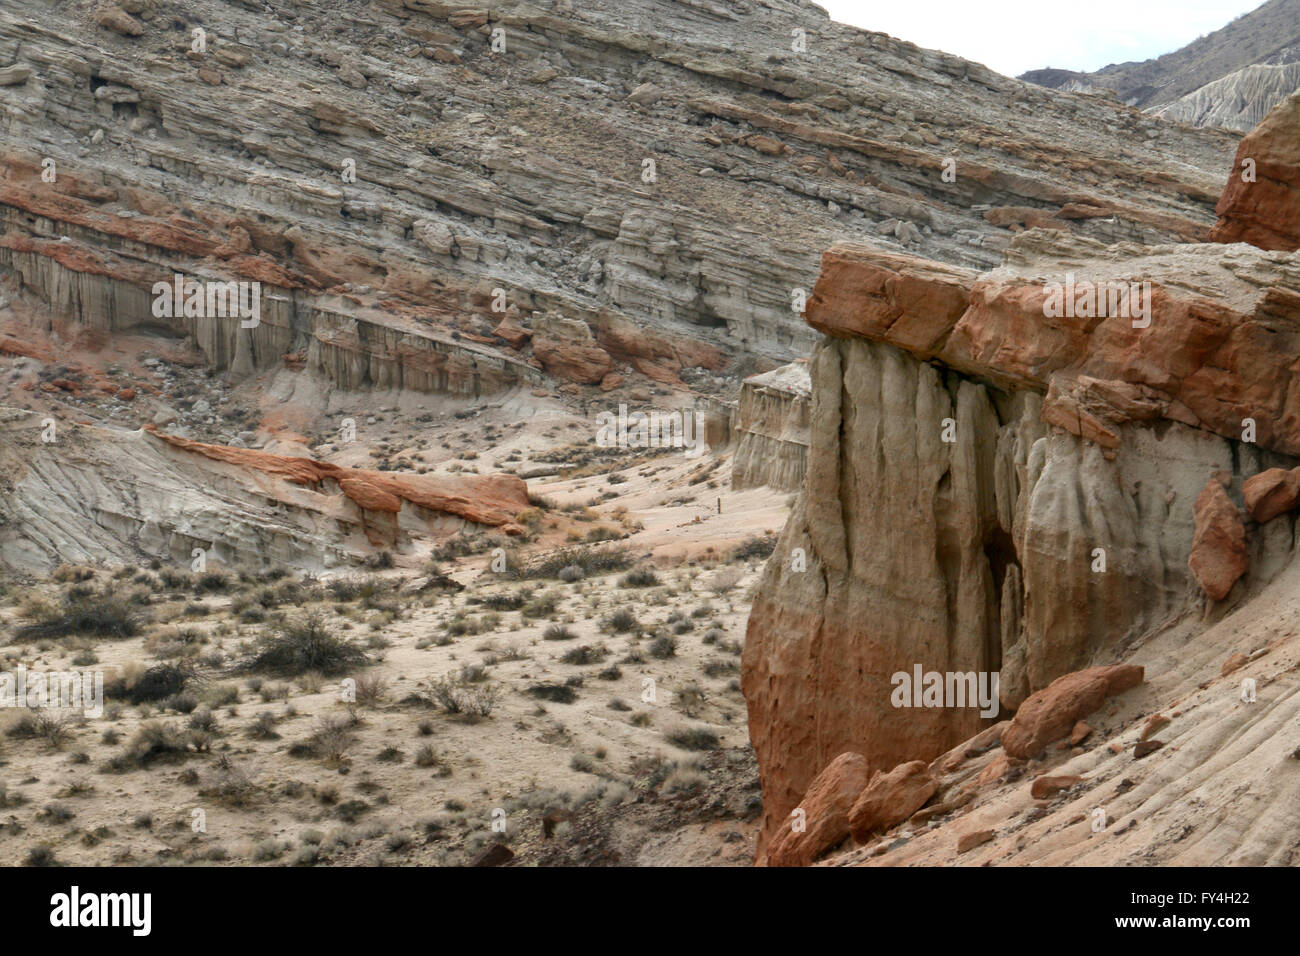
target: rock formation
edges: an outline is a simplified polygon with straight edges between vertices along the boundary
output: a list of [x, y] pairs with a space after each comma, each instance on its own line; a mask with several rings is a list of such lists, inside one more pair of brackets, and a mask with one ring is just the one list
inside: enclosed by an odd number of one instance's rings
[[[1266, 494], [1259, 484], [1286, 485], [1271, 469], [1293, 469], [1300, 454], [1300, 415], [1290, 388], [1300, 357], [1300, 264], [1292, 254], [1210, 244], [1109, 247], [1055, 230], [1032, 230], [1012, 241], [1004, 265], [985, 274], [848, 242], [828, 249], [805, 319], [826, 335], [812, 356], [811, 442], [805, 486], [757, 591], [744, 652], [743, 682], [764, 788], [767, 840], [771, 838], [814, 776], [841, 752], [861, 753], [875, 772], [934, 757], [987, 725], [970, 701], [915, 707], [893, 695], [899, 673], [999, 673], [1002, 714], [1033, 706], [1034, 695], [1069, 673], [1113, 662], [1193, 610], [1262, 588], [1293, 556], [1290, 524], [1245, 527], [1240, 510], [1246, 482], [1254, 512], [1278, 514], [1294, 505], [1284, 490]], [[1060, 716], [1047, 737], [1065, 735], [1090, 706]], [[1012, 756], [1034, 751], [1042, 734], [1030, 730], [1027, 743], [1006, 746]]]
[[1211, 233], [1212, 242], [1246, 242], [1264, 249], [1293, 251], [1300, 247], [1300, 132], [1300, 93], [1296, 93], [1273, 110], [1256, 129], [1243, 138], [1238, 148], [1232, 174], [1217, 207], [1219, 221]]
[[[680, 386], [682, 369], [721, 369], [737, 350], [787, 361], [807, 352], [814, 336], [790, 311], [791, 295], [812, 285], [819, 251], [845, 234], [975, 267], [993, 266], [1017, 223], [985, 212], [1028, 208], [1086, 236], [1147, 241], [1198, 237], [1209, 225], [1229, 142], [1222, 134], [1180, 129], [1087, 97], [1061, 97], [957, 58], [830, 22], [823, 11], [803, 1], [737, 6], [642, 0], [633, 8], [512, 2], [491, 6], [424, 0], [384, 0], [340, 21], [329, 11], [283, 3], [240, 5], [198, 0], [175, 22], [152, 0], [85, 11], [12, 1], [0, 5], [5, 70], [0, 108], [0, 266], [10, 268], [62, 335], [69, 321], [112, 331], [160, 324], [150, 313], [152, 284], [176, 275], [264, 283], [267, 312], [257, 329], [215, 319], [167, 319], [168, 332], [194, 336], [214, 367], [241, 375], [303, 354], [306, 367], [342, 389], [392, 386], [471, 397], [538, 382], [539, 374], [588, 385], [615, 363]], [[787, 52], [793, 27], [806, 31], [806, 50]], [[206, 45], [196, 50], [189, 28], [202, 24]], [[536, 320], [551, 334], [524, 335]]]
[[1210, 126], [1246, 132], [1256, 127], [1275, 106], [1300, 89], [1300, 61], [1283, 65], [1255, 64], [1235, 71], [1151, 112], [1169, 120], [1199, 126]]
[[1022, 75], [1021, 79], [1062, 90], [1081, 91], [1108, 96], [1166, 118], [1207, 126], [1215, 125], [1244, 131], [1253, 127], [1277, 102], [1300, 87], [1300, 76], [1293, 67], [1300, 62], [1300, 0], [1269, 0], [1220, 29], [1203, 36], [1181, 48], [1154, 59], [1109, 65], [1091, 74], [1055, 69], [1034, 70]]
[[313, 569], [352, 565], [381, 548], [400, 552], [432, 544], [464, 528], [518, 533], [514, 516], [530, 506], [524, 481], [509, 475], [430, 477], [349, 469], [310, 460], [192, 442], [146, 429], [130, 432], [60, 424], [46, 442], [47, 424], [31, 413], [4, 408], [0, 418], [0, 564], [23, 570], [47, 570], [61, 563], [136, 563], [149, 557], [189, 564], [193, 548], [203, 549], [209, 562], [254, 569], [276, 563]]
[[810, 382], [807, 362], [801, 360], [749, 378], [742, 383], [731, 432], [737, 442], [733, 460], [732, 483], [736, 490], [764, 485], [780, 490], [795, 491], [802, 486], [806, 469], [809, 438]]

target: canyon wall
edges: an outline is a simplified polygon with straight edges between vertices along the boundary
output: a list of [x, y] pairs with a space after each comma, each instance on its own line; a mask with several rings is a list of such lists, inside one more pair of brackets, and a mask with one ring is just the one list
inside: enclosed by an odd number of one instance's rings
[[[811, 359], [811, 443], [804, 489], [755, 595], [744, 654], [742, 680], [764, 787], [765, 825], [760, 855], [816, 775], [842, 752], [863, 753], [872, 771], [933, 758], [991, 723], [970, 706], [906, 707], [891, 700], [896, 672], [1000, 672], [1000, 718], [1057, 678], [1085, 667], [1113, 662], [1142, 640], [1191, 612], [1255, 591], [1291, 559], [1290, 523], [1257, 527], [1240, 514], [1244, 482], [1269, 468], [1293, 465], [1300, 453], [1300, 422], [1291, 385], [1300, 349], [1300, 260], [1240, 245], [1108, 246], [1037, 229], [1013, 240], [1004, 266], [983, 274], [855, 244], [840, 244], [827, 251], [805, 319], [826, 335]], [[1148, 282], [1149, 322], [1135, 314], [1054, 314], [1050, 286]]]
[[796, 491], [802, 486], [807, 466], [810, 417], [810, 382], [807, 361], [800, 361], [745, 379], [741, 386], [731, 431], [737, 442], [733, 460], [732, 487], [738, 490], [765, 485], [782, 491]]
[[[344, 15], [282, 0], [250, 5], [198, 0], [176, 13], [152, 0], [92, 9], [44, 0], [0, 0], [0, 260], [64, 320], [118, 326], [148, 321], [147, 289], [175, 273], [266, 283], [272, 299], [266, 328], [244, 338], [219, 325], [191, 330], [218, 368], [261, 367], [313, 347], [311, 366], [346, 388], [393, 384], [470, 396], [527, 381], [530, 370], [575, 385], [603, 384], [605, 368], [679, 385], [683, 369], [722, 370], [739, 351], [783, 362], [808, 353], [816, 334], [791, 313], [792, 296], [813, 284], [819, 251], [845, 234], [977, 268], [995, 265], [1011, 234], [1038, 217], [1097, 239], [1155, 242], [1205, 233], [1231, 141], [1221, 133], [1177, 128], [1116, 104], [1045, 91], [952, 56], [831, 22], [819, 7], [791, 0], [744, 6], [645, 0], [632, 6], [382, 0]], [[531, 341], [530, 321], [553, 314], [572, 319], [574, 336]], [[191, 28], [204, 27], [206, 49], [192, 49]], [[492, 48], [492, 30], [504, 31], [505, 50]], [[806, 35], [805, 48], [791, 49], [792, 30]]]
[[193, 442], [149, 430], [127, 431], [54, 422], [28, 412], [0, 406], [0, 565], [23, 571], [47, 571], [61, 563], [132, 564], [152, 558], [189, 564], [193, 548], [203, 549], [210, 563], [255, 569], [276, 564], [315, 570], [356, 565], [379, 549], [404, 552], [423, 549], [463, 529], [521, 534], [514, 517], [529, 506], [526, 482], [510, 475], [438, 477], [394, 474], [341, 467], [305, 459]]

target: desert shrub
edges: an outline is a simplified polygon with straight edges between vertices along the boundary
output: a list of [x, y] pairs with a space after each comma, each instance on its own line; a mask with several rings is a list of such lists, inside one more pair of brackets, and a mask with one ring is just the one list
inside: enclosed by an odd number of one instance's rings
[[651, 568], [638, 568], [624, 575], [620, 580], [620, 586], [624, 588], [640, 588], [656, 586], [661, 582], [658, 576]]
[[557, 624], [548, 626], [542, 633], [543, 640], [554, 641], [569, 640], [577, 637], [576, 633], [566, 626]]
[[263, 740], [272, 740], [279, 739], [280, 735], [276, 730], [277, 719], [272, 711], [263, 711], [258, 714], [249, 728], [248, 733], [251, 738]]
[[665, 635], [660, 635], [653, 640], [650, 644], [648, 650], [651, 656], [660, 659], [666, 659], [674, 656], [677, 644], [675, 638]]
[[559, 684], [543, 683], [533, 685], [528, 689], [528, 693], [537, 698], [557, 703], [573, 703], [577, 698], [576, 691], [570, 686], [566, 684]]
[[114, 699], [124, 699], [135, 705], [165, 700], [179, 695], [193, 676], [193, 669], [186, 663], [163, 663], [152, 666], [133, 680], [128, 673], [114, 679], [105, 686], [105, 696]]
[[362, 649], [333, 632], [322, 615], [316, 610], [303, 617], [287, 621], [280, 625], [275, 633], [263, 638], [257, 653], [247, 665], [247, 669], [263, 669], [290, 676], [312, 671], [327, 675], [335, 675], [369, 662]]
[[190, 751], [191, 737], [172, 724], [150, 721], [142, 725], [123, 753], [111, 759], [107, 768], [113, 772], [123, 772], [133, 769], [146, 769], [158, 763], [177, 763], [186, 759]]
[[571, 576], [575, 567], [586, 577], [626, 570], [631, 565], [632, 559], [622, 547], [595, 548], [576, 546], [553, 552], [530, 564], [520, 572], [520, 576], [528, 579], [547, 578], [560, 578], [562, 570]]
[[558, 571], [557, 576], [562, 582], [571, 583], [582, 580], [587, 576], [582, 567], [578, 565], [567, 565]]
[[626, 608], [619, 608], [602, 621], [602, 627], [615, 633], [625, 633], [636, 629], [639, 623], [635, 613]]
[[380, 675], [364, 675], [356, 679], [355, 684], [356, 703], [362, 706], [369, 707], [377, 706], [387, 695], [388, 680]]
[[564, 663], [578, 665], [587, 665], [601, 662], [609, 653], [605, 647], [584, 645], [568, 649], [559, 659]]
[[31, 713], [23, 713], [5, 732], [10, 736], [18, 738], [43, 739], [53, 750], [59, 750], [72, 739], [74, 729], [79, 721], [74, 715], [60, 714], [48, 711], [40, 710]]
[[59, 865], [56, 859], [54, 851], [49, 845], [41, 844], [29, 849], [25, 858], [24, 865], [30, 867], [51, 867]]
[[226, 574], [214, 571], [201, 574], [194, 582], [194, 592], [197, 594], [225, 592], [230, 586], [230, 580]]
[[716, 749], [719, 745], [719, 739], [714, 731], [701, 727], [683, 727], [671, 730], [665, 735], [669, 742], [684, 749], [691, 750], [705, 750]]
[[190, 729], [203, 731], [209, 733], [215, 733], [218, 728], [216, 717], [208, 707], [202, 707], [193, 712], [187, 724]]
[[327, 716], [319, 719], [315, 730], [306, 743], [310, 752], [327, 763], [337, 765], [345, 759], [348, 751], [355, 742], [356, 737], [352, 730], [350, 721], [340, 718]]
[[711, 591], [718, 595], [727, 593], [736, 587], [744, 573], [743, 569], [739, 567], [730, 567], [717, 572], [710, 580], [708, 586]]
[[761, 559], [766, 560], [774, 551], [777, 541], [777, 535], [762, 535], [747, 539], [733, 549], [728, 556], [729, 561], [739, 561], [755, 559]]
[[717, 677], [736, 673], [738, 669], [737, 664], [733, 661], [722, 659], [713, 659], [708, 661], [703, 665], [702, 669], [706, 676], [713, 677]]
[[127, 638], [136, 635], [140, 628], [140, 620], [136, 611], [125, 601], [110, 594], [72, 589], [59, 604], [45, 607], [38, 611], [34, 623], [17, 628], [14, 640], [24, 641], [63, 637], [70, 635], [90, 635], [103, 638]]
[[682, 687], [676, 694], [676, 706], [689, 717], [695, 717], [705, 701], [705, 696], [701, 688], [694, 684], [689, 684]]
[[471, 599], [474, 603], [479, 603], [494, 611], [507, 611], [520, 609], [531, 599], [532, 589], [525, 588], [513, 593], [506, 593], [502, 592], [487, 595], [481, 598]]
[[211, 775], [199, 792], [201, 796], [211, 799], [228, 806], [243, 807], [253, 802], [257, 792], [257, 787], [243, 770], [238, 767], [228, 755], [222, 755], [218, 760]]
[[462, 714], [475, 719], [490, 716], [500, 696], [500, 689], [493, 684], [472, 680], [466, 680], [464, 676], [447, 675], [431, 683], [431, 696], [435, 703], [443, 708], [448, 714]]
[[555, 614], [558, 604], [558, 595], [549, 592], [533, 599], [523, 606], [520, 610], [521, 615], [526, 618], [547, 617]]

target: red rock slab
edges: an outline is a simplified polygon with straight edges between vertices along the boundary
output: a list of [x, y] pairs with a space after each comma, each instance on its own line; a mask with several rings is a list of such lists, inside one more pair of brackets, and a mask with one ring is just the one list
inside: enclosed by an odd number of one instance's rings
[[887, 773], [877, 771], [851, 808], [848, 823], [855, 838], [864, 839], [877, 830], [885, 830], [909, 818], [927, 802], [938, 790], [939, 783], [931, 774], [925, 761], [917, 760], [898, 765]]
[[[1258, 445], [1300, 456], [1300, 390], [1290, 388], [1300, 366], [1300, 298], [1280, 261], [1259, 252], [1250, 267], [1259, 273], [1246, 281], [1241, 260], [1229, 270], [1215, 246], [1154, 247], [1134, 263], [1110, 256], [1098, 245], [1096, 262], [1087, 260], [1090, 247], [1078, 240], [1039, 240], [1028, 246], [1032, 262], [1010, 264], [984, 275], [858, 243], [838, 243], [823, 254], [822, 269], [804, 315], [807, 323], [825, 334], [882, 341], [1005, 388], [1026, 388], [1050, 395], [1043, 412], [1050, 423], [1112, 448], [1119, 438], [1115, 425], [1163, 417], [1241, 441], [1244, 418], [1256, 421]], [[1072, 272], [1080, 283], [1149, 283], [1150, 325], [1143, 326], [1134, 314], [1097, 316], [1047, 315], [1051, 284], [1064, 284]], [[1185, 281], [1189, 265], [1202, 258], [1209, 278], [1194, 287]], [[1060, 260], [1052, 254], [1051, 241], [1060, 242]]]
[[[1245, 242], [1267, 250], [1294, 251], [1300, 248], [1300, 94], [1294, 94], [1272, 109], [1256, 128], [1241, 140], [1229, 179], [1216, 207], [1218, 221], [1210, 233], [1211, 240], [1224, 243]], [[1247, 171], [1252, 162], [1254, 181], [1249, 180]]]
[[1142, 683], [1144, 679], [1144, 668], [1136, 665], [1113, 665], [1086, 669], [1062, 676], [1025, 700], [1002, 736], [1002, 744], [1006, 753], [1014, 757], [1026, 759], [1039, 755], [1050, 743], [1068, 736], [1077, 722], [1100, 707], [1106, 699]]
[[836, 757], [814, 780], [800, 802], [797, 810], [802, 810], [802, 830], [795, 826], [796, 818], [792, 817], [774, 836], [767, 850], [767, 864], [771, 866], [808, 866], [821, 854], [844, 840], [850, 833], [849, 814], [855, 800], [868, 784], [869, 764], [861, 754], [847, 752]]
[[1188, 566], [1207, 596], [1216, 601], [1223, 600], [1247, 569], [1248, 563], [1245, 529], [1241, 515], [1218, 478], [1211, 478], [1194, 504], [1195, 530]]
[[1084, 777], [1076, 775], [1043, 775], [1035, 779], [1031, 786], [1031, 796], [1035, 799], [1047, 799], [1084, 781]]
[[349, 468], [305, 458], [282, 456], [254, 449], [241, 449], [198, 442], [163, 433], [150, 424], [144, 429], [156, 438], [173, 446], [215, 460], [259, 471], [298, 485], [317, 487], [328, 479], [337, 482], [341, 492], [363, 509], [395, 513], [407, 502], [432, 510], [448, 513], [476, 523], [500, 528], [508, 534], [520, 534], [521, 530], [514, 520], [516, 514], [529, 506], [527, 486], [523, 479], [510, 475], [459, 476], [455, 478], [405, 475]]
[[1300, 501], [1300, 469], [1270, 468], [1243, 481], [1243, 495], [1246, 511], [1255, 522], [1263, 524], [1280, 515], [1294, 510]]

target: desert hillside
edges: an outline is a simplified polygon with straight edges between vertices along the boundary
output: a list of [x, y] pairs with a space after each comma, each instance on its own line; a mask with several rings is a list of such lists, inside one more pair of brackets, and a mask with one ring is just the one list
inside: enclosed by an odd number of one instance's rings
[[1006, 78], [961, 57], [834, 22], [807, 0], [470, 3], [459, 0], [0, 0], [0, 841], [12, 866], [279, 867], [1291, 865], [1300, 838], [1296, 522], [1300, 501], [1300, 97], [1293, 88], [1295, 0], [1276, 0], [1183, 51], [1081, 77]]

